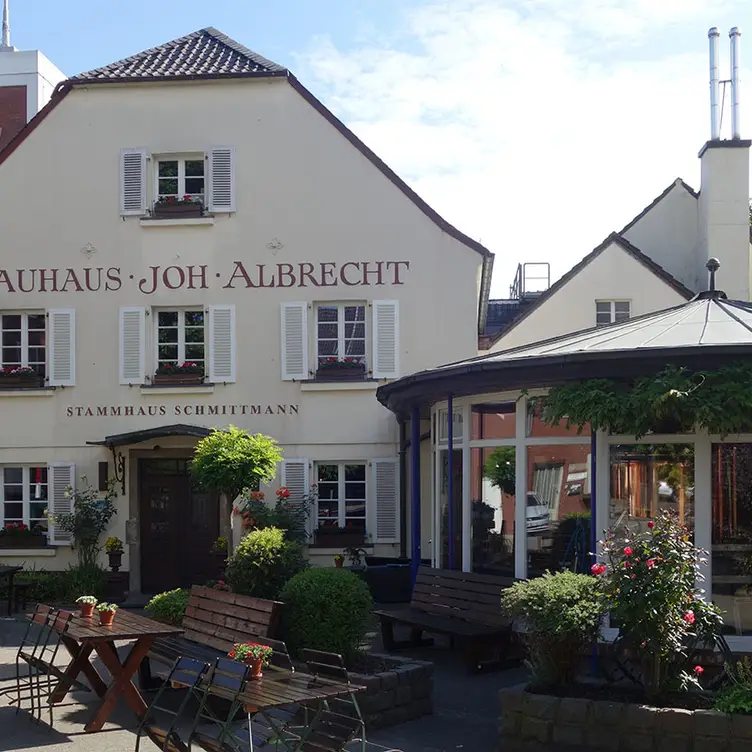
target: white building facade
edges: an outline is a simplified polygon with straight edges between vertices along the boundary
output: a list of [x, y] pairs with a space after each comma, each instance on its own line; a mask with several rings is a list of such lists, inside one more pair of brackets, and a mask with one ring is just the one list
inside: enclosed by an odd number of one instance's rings
[[[64, 487], [116, 479], [118, 513], [111, 532], [125, 541], [131, 592], [151, 593], [201, 580], [209, 550], [220, 529], [218, 500], [191, 487], [187, 468], [196, 440], [210, 428], [233, 425], [276, 438], [286, 457], [266, 497], [285, 484], [298, 499], [317, 482], [320, 499], [311, 521], [313, 558], [326, 565], [341, 548], [316, 545], [318, 528], [347, 528], [371, 554], [394, 557], [405, 551], [405, 523], [400, 510], [400, 447], [398, 423], [374, 398], [377, 386], [402, 375], [475, 354], [481, 302], [488, 289], [493, 255], [440, 218], [284, 69], [209, 28], [115, 64], [69, 79], [57, 88], [49, 104], [0, 155], [0, 219], [5, 240], [0, 269], [0, 316], [3, 369], [32, 368], [37, 381], [0, 380], [0, 493], [5, 522], [22, 521], [47, 531], [50, 546], [38, 551], [0, 551], [0, 560], [61, 570], [73, 560], [68, 539], [43, 516], [68, 510]], [[180, 384], [168, 371], [192, 362]]]

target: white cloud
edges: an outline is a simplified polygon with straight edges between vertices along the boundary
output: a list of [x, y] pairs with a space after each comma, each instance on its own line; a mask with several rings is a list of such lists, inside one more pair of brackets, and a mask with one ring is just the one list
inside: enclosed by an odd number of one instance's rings
[[[551, 261], [553, 279], [561, 275], [613, 230], [620, 228], [678, 176], [697, 183], [697, 152], [708, 135], [706, 30], [713, 20], [711, 0], [511, 0], [504, 8], [498, 0], [434, 0], [406, 13], [392, 39], [343, 53], [327, 40], [319, 40], [302, 59], [301, 76], [348, 125], [449, 221], [497, 253], [493, 295], [504, 296], [518, 261]], [[740, 2], [731, 0], [724, 6], [724, 16]]]

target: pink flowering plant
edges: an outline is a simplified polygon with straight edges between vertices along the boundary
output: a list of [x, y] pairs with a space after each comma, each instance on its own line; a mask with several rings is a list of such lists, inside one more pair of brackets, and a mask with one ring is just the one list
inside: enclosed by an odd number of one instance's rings
[[689, 647], [698, 642], [710, 641], [721, 632], [722, 621], [720, 609], [702, 598], [704, 591], [696, 587], [696, 582], [702, 579], [701, 567], [706, 561], [707, 554], [693, 544], [687, 527], [679, 523], [675, 515], [665, 512], [643, 530], [620, 529], [619, 534], [610, 531], [601, 543], [605, 562], [593, 565], [591, 571], [600, 581], [606, 609], [619, 626], [626, 643], [641, 657], [644, 688], [649, 696], [660, 696], [679, 689], [700, 688], [701, 667], [689, 667]]
[[310, 488], [308, 494], [295, 498], [292, 492], [285, 486], [279, 487], [275, 492], [276, 501], [272, 504], [268, 504], [265, 499], [265, 494], [260, 491], [247, 489], [243, 491], [233, 510], [233, 514], [240, 519], [244, 529], [248, 531], [275, 527], [283, 530], [287, 539], [305, 543], [308, 537], [308, 522], [311, 512], [317, 501], [317, 485], [313, 484]]

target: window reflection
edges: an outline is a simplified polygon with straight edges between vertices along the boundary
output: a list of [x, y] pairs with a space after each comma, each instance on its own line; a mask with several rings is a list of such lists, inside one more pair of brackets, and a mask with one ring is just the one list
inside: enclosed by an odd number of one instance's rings
[[752, 444], [713, 444], [712, 452], [712, 598], [724, 612], [724, 621], [728, 632], [738, 634], [752, 634]]

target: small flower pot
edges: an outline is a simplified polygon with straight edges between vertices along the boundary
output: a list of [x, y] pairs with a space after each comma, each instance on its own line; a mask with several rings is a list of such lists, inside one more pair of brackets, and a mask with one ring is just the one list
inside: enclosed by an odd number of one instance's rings
[[115, 616], [115, 611], [99, 611], [100, 626], [112, 626]]
[[343, 560], [335, 559], [335, 567], [338, 568], [342, 568], [344, 563]]
[[114, 572], [118, 572], [122, 564], [122, 558], [123, 552], [119, 551], [117, 552], [112, 552], [108, 553], [109, 563], [110, 568]]
[[91, 603], [81, 603], [80, 606], [80, 614], [82, 618], [92, 618], [94, 610], [95, 604]]
[[247, 665], [251, 666], [251, 671], [250, 678], [256, 680], [260, 679], [263, 675], [262, 670], [263, 662], [263, 658], [253, 658], [249, 657], [245, 661]]

